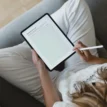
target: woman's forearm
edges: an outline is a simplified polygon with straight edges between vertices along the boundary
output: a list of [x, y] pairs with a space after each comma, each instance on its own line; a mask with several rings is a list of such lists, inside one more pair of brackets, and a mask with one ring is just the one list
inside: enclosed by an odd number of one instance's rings
[[99, 58], [97, 57], [94, 62], [96, 64], [100, 64], [107, 63], [107, 59], [103, 58]]
[[57, 92], [53, 84], [51, 79], [47, 70], [43, 70], [45, 71], [40, 71], [39, 73], [42, 86], [44, 94], [45, 104], [46, 102], [46, 107], [52, 107], [53, 105], [56, 101], [60, 101], [60, 97], [59, 97]]

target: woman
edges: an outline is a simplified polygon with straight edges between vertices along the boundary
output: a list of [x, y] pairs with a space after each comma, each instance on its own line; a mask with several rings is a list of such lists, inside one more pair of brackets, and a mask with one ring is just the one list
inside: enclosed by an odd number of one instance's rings
[[[62, 73], [59, 77], [57, 81], [57, 87], [62, 97], [60, 97], [58, 93], [56, 88], [54, 86], [48, 73], [47, 69], [46, 69], [44, 64], [41, 59], [39, 59], [35, 51], [32, 51], [33, 61], [39, 73], [40, 78], [42, 87], [43, 88], [45, 104], [46, 104], [46, 107], [106, 107], [107, 105], [107, 59], [99, 58], [95, 56], [94, 56], [88, 51], [80, 51], [79, 48], [83, 48], [86, 47], [85, 45], [80, 42], [78, 42], [74, 49], [80, 56], [83, 60], [87, 62], [88, 63], [95, 64], [97, 65], [93, 65], [74, 74], [72, 74], [72, 70], [68, 72], [66, 71]], [[77, 83], [78, 81], [78, 85]], [[103, 64], [104, 63], [106, 64]]]
[[[27, 92], [38, 100], [42, 102], [44, 102], [43, 97], [42, 89], [38, 72], [34, 65], [32, 61], [32, 54], [29, 47], [26, 43], [24, 43], [7, 49], [1, 49], [0, 52], [0, 75], [14, 85]], [[83, 43], [88, 46], [95, 46], [96, 44], [95, 34], [94, 29], [93, 23], [89, 8], [84, 0], [69, 0], [64, 3], [64, 4], [60, 9], [51, 15], [52, 17], [64, 32], [71, 41], [76, 45], [79, 40]], [[73, 56], [68, 59], [65, 63], [65, 70], [60, 73], [56, 70], [49, 72], [49, 74], [53, 83], [56, 83], [57, 78], [59, 79], [63, 78], [64, 74], [64, 71], [66, 71], [67, 72], [66, 77], [67, 79], [70, 74], [72, 76], [76, 72], [91, 66], [91, 64], [81, 61], [80, 56], [79, 58], [78, 54], [74, 54]], [[97, 50], [91, 50], [91, 54], [95, 56], [97, 56]], [[43, 66], [43, 69], [41, 67], [41, 70], [46, 69]], [[59, 75], [62, 75], [60, 78]], [[48, 75], [47, 73], [44, 75]], [[57, 98], [57, 94], [55, 94], [56, 96]], [[68, 72], [71, 71], [73, 72]]]

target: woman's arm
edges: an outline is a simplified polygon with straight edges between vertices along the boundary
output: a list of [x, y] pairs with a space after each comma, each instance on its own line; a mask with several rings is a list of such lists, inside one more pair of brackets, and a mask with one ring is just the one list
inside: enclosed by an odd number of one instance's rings
[[94, 61], [94, 64], [100, 64], [107, 63], [107, 59], [101, 58], [96, 57]]
[[40, 71], [39, 75], [40, 73], [40, 78], [43, 90], [44, 94], [45, 104], [46, 102], [46, 107], [52, 107], [55, 102], [60, 101], [60, 99], [56, 90], [54, 87], [54, 86], [50, 78], [49, 74], [47, 70], [43, 70], [45, 71]]
[[81, 59], [88, 63], [95, 64], [100, 64], [107, 63], [107, 59], [97, 57], [91, 54], [89, 50], [81, 51], [80, 52], [79, 48], [85, 48], [86, 47], [83, 43], [79, 41], [77, 45], [75, 46], [74, 50], [80, 55]]
[[38, 58], [38, 57], [35, 51], [32, 51], [32, 57], [33, 61], [36, 66], [37, 69], [39, 73], [42, 86], [44, 94], [45, 104], [46, 102], [46, 107], [52, 107], [55, 102], [60, 101], [60, 97], [59, 97], [57, 92], [56, 89], [55, 89], [51, 79], [47, 70], [42, 60]]

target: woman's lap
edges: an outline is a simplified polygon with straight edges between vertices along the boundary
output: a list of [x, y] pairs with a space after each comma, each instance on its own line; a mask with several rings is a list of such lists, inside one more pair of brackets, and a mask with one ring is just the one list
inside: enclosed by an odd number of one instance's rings
[[[82, 41], [85, 45], [89, 46], [93, 46], [96, 45], [95, 33], [93, 23], [91, 14], [89, 9], [87, 5], [84, 0], [69, 0], [62, 6], [63, 7], [56, 12], [57, 13], [52, 14], [53, 19], [55, 20], [60, 27], [71, 41], [72, 43], [73, 41], [74, 45], [79, 41]], [[65, 63], [65, 67], [68, 67], [72, 65], [73, 66], [77, 63], [82, 63], [81, 59], [80, 58], [76, 53], [75, 55], [74, 55], [68, 59]], [[92, 54], [97, 55], [97, 50], [91, 50]]]

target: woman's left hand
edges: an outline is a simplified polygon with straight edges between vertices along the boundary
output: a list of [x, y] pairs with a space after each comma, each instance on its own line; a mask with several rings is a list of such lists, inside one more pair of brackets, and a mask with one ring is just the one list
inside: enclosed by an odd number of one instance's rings
[[32, 51], [32, 58], [33, 62], [35, 65], [38, 71], [41, 72], [45, 70], [46, 70], [46, 68], [44, 62], [38, 57], [37, 53], [33, 50]]

